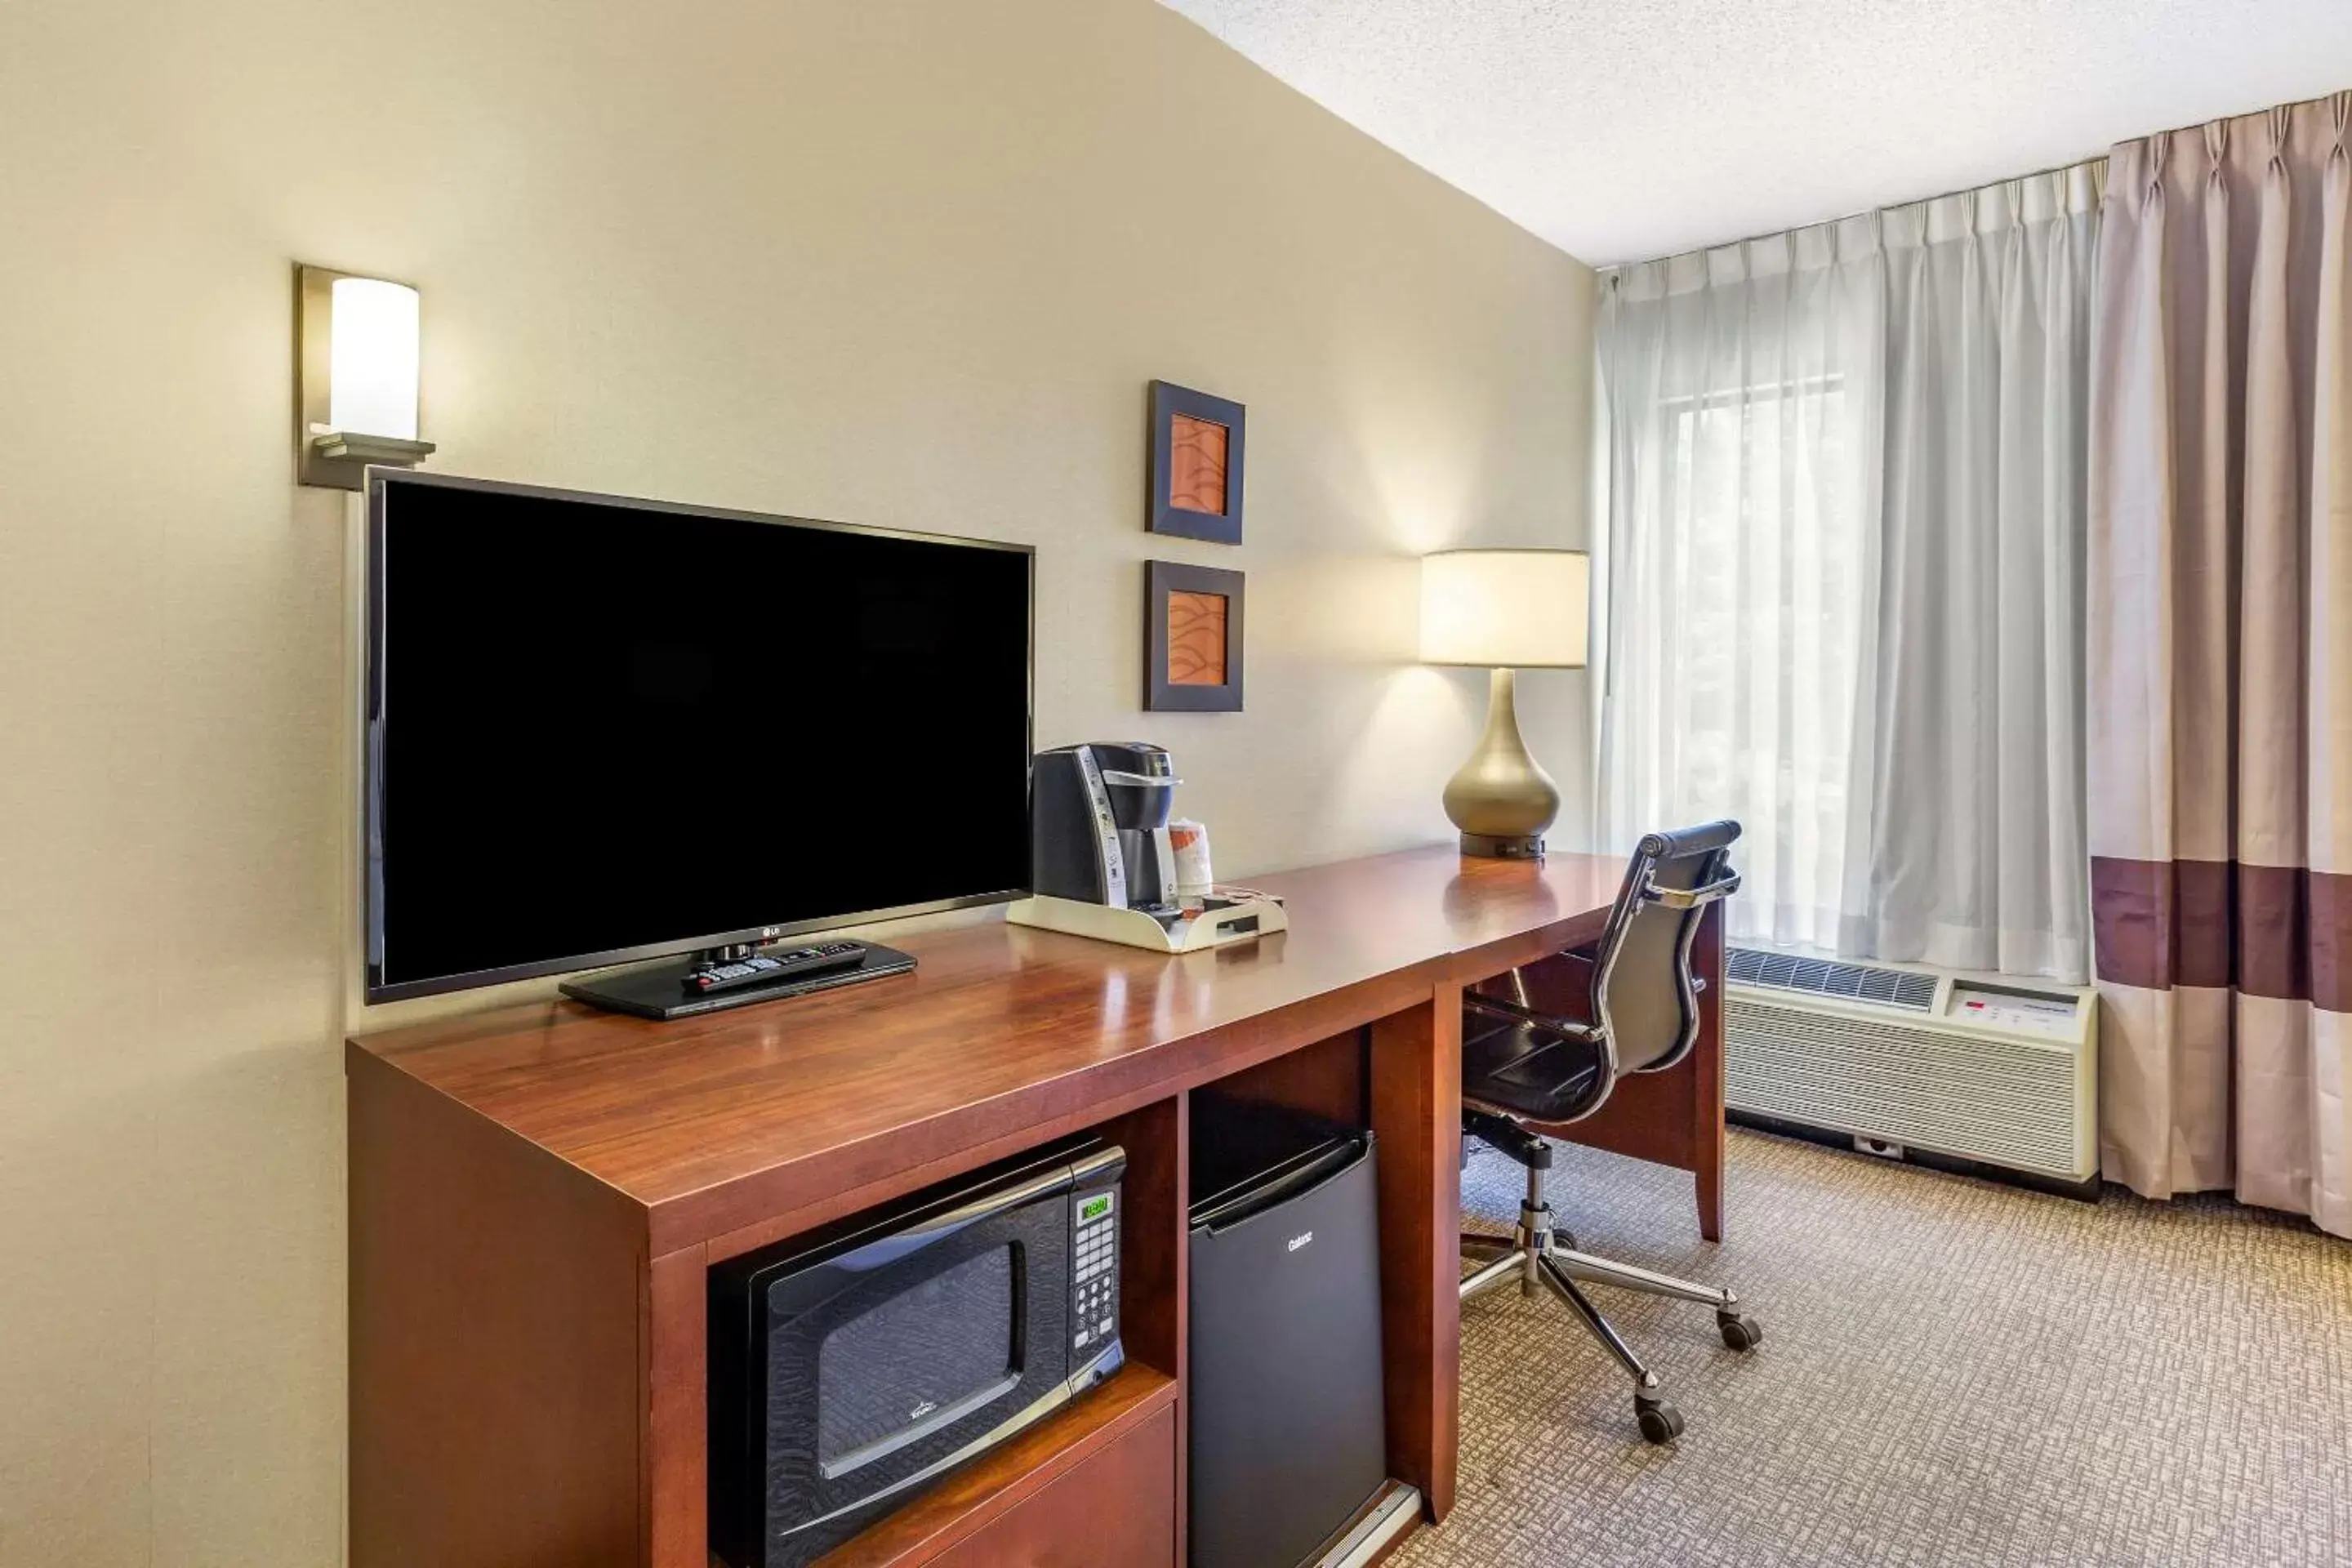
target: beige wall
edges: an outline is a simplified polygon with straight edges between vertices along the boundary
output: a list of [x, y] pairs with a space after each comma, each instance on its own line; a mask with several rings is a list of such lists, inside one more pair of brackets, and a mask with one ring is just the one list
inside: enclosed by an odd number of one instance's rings
[[[1414, 553], [1451, 542], [1580, 542], [1591, 279], [1585, 269], [1324, 114], [1148, 0], [422, 1], [374, 7], [305, 0], [23, 0], [0, 7], [0, 1563], [298, 1565], [333, 1562], [341, 1535], [341, 1034], [345, 1006], [347, 527], [342, 497], [289, 482], [289, 262], [299, 258], [415, 279], [426, 297], [426, 419], [441, 470], [1030, 541], [1040, 546], [1039, 742], [1146, 734], [1173, 747], [1225, 870], [1242, 873], [1443, 837], [1437, 795], [1484, 703], [1477, 676], [1410, 667]], [[1250, 711], [1239, 717], [1139, 714], [1139, 563], [1153, 553], [1248, 570]], [[1241, 550], [1150, 539], [1140, 529], [1143, 384], [1158, 375], [1241, 399], [1251, 407], [1250, 542]], [[1581, 803], [1584, 677], [1547, 672], [1524, 683], [1531, 738]]]

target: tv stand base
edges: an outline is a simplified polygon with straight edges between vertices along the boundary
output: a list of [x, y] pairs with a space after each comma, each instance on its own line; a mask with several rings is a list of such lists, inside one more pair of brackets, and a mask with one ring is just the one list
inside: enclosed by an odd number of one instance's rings
[[865, 951], [857, 964], [785, 978], [766, 985], [754, 984], [701, 994], [688, 990], [685, 978], [710, 963], [707, 954], [638, 968], [609, 971], [561, 984], [562, 994], [593, 1006], [665, 1022], [758, 1003], [769, 1002], [911, 972], [917, 964], [913, 955], [880, 944], [860, 943]]

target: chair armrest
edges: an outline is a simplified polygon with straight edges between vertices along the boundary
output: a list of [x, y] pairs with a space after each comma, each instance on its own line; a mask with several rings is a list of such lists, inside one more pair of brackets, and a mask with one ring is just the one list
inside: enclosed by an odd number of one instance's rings
[[1545, 1013], [1532, 1007], [1472, 992], [1465, 992], [1462, 1002], [1465, 1009], [1530, 1025], [1539, 1029], [1569, 1037], [1589, 1041], [1601, 1039], [1601, 1032], [1590, 1024]]
[[1742, 880], [1736, 872], [1695, 889], [1680, 889], [1660, 888], [1653, 881], [1643, 891], [1646, 900], [1679, 910], [1692, 909], [1724, 899], [1738, 889]]

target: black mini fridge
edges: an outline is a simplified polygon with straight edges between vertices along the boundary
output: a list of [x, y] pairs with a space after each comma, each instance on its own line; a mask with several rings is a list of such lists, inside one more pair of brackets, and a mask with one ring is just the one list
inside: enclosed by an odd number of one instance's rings
[[1197, 1093], [1192, 1104], [1190, 1319], [1190, 1562], [1192, 1568], [1297, 1568], [1370, 1500], [1386, 1480], [1376, 1183], [1372, 1134], [1291, 1110]]

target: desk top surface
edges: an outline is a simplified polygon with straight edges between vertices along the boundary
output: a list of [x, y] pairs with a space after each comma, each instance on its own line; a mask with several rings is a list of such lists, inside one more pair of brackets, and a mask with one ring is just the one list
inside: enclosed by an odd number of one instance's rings
[[1622, 873], [1622, 861], [1561, 853], [1538, 863], [1463, 858], [1451, 846], [1351, 860], [1250, 879], [1286, 900], [1292, 929], [1249, 942], [1172, 957], [992, 920], [889, 939], [919, 960], [914, 973], [664, 1024], [600, 1011], [564, 999], [522, 1004], [362, 1037], [352, 1044], [676, 1222], [657, 1227], [656, 1245], [704, 1238], [741, 1221], [741, 1207], [716, 1200], [726, 1188], [799, 1165], [845, 1184], [880, 1177], [895, 1138], [941, 1153], [1053, 1121], [1160, 1084], [1173, 1089], [1214, 1075], [1219, 1052], [1310, 1028], [1332, 1034], [1410, 1005], [1412, 992], [1520, 962], [1504, 950], [1572, 943], [1594, 931]]

